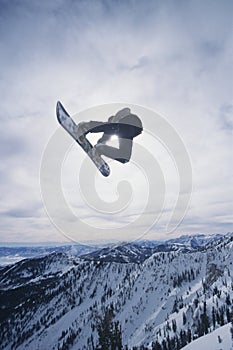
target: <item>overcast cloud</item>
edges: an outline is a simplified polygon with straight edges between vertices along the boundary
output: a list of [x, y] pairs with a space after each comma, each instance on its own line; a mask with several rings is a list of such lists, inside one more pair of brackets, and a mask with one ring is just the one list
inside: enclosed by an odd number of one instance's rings
[[[232, 200], [233, 196], [232, 173], [232, 77], [232, 18], [233, 4], [231, 0], [215, 1], [101, 1], [13, 1], [1, 0], [0, 15], [0, 84], [1, 106], [0, 110], [1, 126], [0, 151], [1, 156], [0, 173], [1, 178], [0, 189], [1, 204], [0, 209], [0, 241], [62, 241], [66, 238], [51, 224], [45, 212], [40, 193], [39, 177], [41, 157], [48, 141], [58, 126], [55, 116], [55, 105], [57, 100], [61, 100], [71, 114], [99, 104], [118, 102], [142, 105], [155, 110], [166, 118], [182, 138], [191, 158], [193, 170], [193, 194], [189, 209], [183, 222], [173, 235], [203, 232], [207, 233], [232, 231]], [[94, 220], [85, 204], [75, 203], [80, 206], [82, 215]], [[155, 239], [165, 235], [155, 229], [147, 237]], [[110, 217], [98, 217], [98, 224], [110, 221]], [[128, 219], [125, 215], [119, 222]], [[170, 206], [164, 209], [169, 213]], [[138, 208], [135, 204], [135, 213]]]

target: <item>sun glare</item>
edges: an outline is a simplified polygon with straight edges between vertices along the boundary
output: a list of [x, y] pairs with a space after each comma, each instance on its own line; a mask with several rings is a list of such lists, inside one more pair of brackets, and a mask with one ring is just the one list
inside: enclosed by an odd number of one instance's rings
[[116, 135], [112, 135], [110, 139], [110, 141], [117, 141], [118, 140], [118, 136]]

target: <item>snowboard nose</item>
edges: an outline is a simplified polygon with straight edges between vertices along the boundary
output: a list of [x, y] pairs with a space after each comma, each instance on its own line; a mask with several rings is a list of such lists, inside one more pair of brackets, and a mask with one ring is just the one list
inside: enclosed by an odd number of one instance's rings
[[65, 109], [61, 102], [59, 101], [58, 100], [56, 107], [56, 112], [57, 118], [60, 124], [62, 124], [62, 120], [61, 119], [62, 117], [66, 119], [68, 118], [66, 117], [70, 117], [68, 113]]

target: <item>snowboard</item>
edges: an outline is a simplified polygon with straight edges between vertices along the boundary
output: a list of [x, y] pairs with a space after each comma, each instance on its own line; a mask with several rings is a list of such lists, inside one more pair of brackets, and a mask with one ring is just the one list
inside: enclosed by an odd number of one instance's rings
[[58, 121], [61, 125], [72, 137], [81, 147], [86, 153], [90, 158], [101, 173], [103, 176], [107, 177], [110, 173], [110, 169], [107, 163], [100, 156], [96, 151], [93, 156], [93, 154], [92, 149], [93, 151], [93, 147], [86, 137], [84, 137], [81, 142], [77, 138], [77, 134], [78, 126], [73, 120], [67, 112], [61, 103], [62, 102], [57, 102], [56, 112]]

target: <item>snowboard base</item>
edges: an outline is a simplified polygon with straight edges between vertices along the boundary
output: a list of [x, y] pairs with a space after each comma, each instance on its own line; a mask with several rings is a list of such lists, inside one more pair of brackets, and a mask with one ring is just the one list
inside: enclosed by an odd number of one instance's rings
[[93, 151], [93, 147], [86, 137], [84, 137], [82, 141], [77, 139], [77, 134], [78, 126], [73, 120], [67, 112], [61, 103], [62, 102], [57, 102], [56, 112], [58, 121], [61, 125], [72, 137], [81, 147], [89, 157], [101, 173], [105, 177], [109, 176], [110, 172], [110, 169], [108, 165], [101, 157], [98, 153]]

